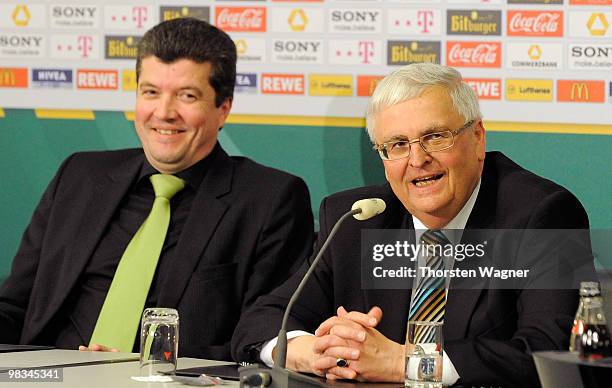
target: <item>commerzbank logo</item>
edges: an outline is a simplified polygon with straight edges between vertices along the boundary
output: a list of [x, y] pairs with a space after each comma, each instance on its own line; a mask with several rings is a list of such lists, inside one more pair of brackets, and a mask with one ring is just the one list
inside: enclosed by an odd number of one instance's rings
[[26, 27], [31, 19], [31, 15], [29, 10], [27, 6], [22, 4], [16, 6], [11, 15], [15, 25], [21, 27]]
[[9, 2], [3, 0], [0, 4], [0, 28], [47, 28], [47, 22], [46, 4], [26, 4], [24, 1], [11, 4], [4, 4]]
[[298, 9], [291, 11], [288, 20], [289, 25], [292, 30], [298, 32], [304, 31], [308, 23], [308, 18], [306, 14], [303, 9]]
[[538, 45], [531, 45], [528, 50], [528, 56], [529, 56], [531, 60], [535, 61], [540, 59], [542, 55], [542, 50], [540, 46]]
[[513, 69], [532, 69], [537, 70], [554, 69], [558, 69], [562, 68], [563, 58], [563, 43], [536, 43], [510, 42], [507, 44], [506, 67]]
[[602, 38], [608, 38], [612, 37], [612, 30], [610, 27], [610, 22], [612, 19], [612, 12], [585, 12], [581, 11], [579, 12], [571, 12], [569, 17], [570, 29], [570, 36], [575, 37]]
[[235, 43], [239, 62], [257, 63], [261, 63], [265, 61], [266, 57], [266, 40], [261, 38], [253, 38], [241, 37], [237, 38], [233, 37]]
[[323, 9], [315, 8], [279, 8], [270, 8], [271, 16], [270, 21], [272, 25], [271, 27], [274, 32], [295, 33], [323, 33], [324, 17], [324, 13]]
[[604, 13], [593, 13], [587, 22], [587, 27], [590, 32], [592, 36], [605, 36], [609, 28], [609, 24], [607, 19]]

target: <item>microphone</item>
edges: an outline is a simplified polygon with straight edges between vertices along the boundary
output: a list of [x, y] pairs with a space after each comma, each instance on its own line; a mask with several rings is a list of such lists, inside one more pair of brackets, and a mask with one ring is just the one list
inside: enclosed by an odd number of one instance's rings
[[382, 199], [378, 198], [369, 198], [356, 201], [352, 206], [351, 210], [361, 209], [361, 212], [353, 215], [354, 218], [358, 220], [366, 220], [375, 216], [383, 212], [386, 208], [386, 203]]
[[[286, 307], [278, 335], [276, 347], [276, 359], [272, 369], [263, 368], [257, 365], [240, 368], [240, 375], [241, 387], [268, 386], [275, 388], [283, 388], [291, 386], [292, 388], [309, 387], [315, 386], [320, 387], [324, 386], [320, 381], [302, 374], [285, 369], [287, 352], [287, 335], [286, 328], [289, 315], [292, 308], [314, 270], [340, 226], [347, 218], [351, 216], [360, 221], [369, 219], [383, 212], [386, 208], [385, 202], [379, 198], [369, 198], [356, 201], [352, 206], [351, 210], [343, 214], [334, 225], [309, 268], [291, 297]], [[255, 381], [263, 383], [260, 385], [250, 385]]]

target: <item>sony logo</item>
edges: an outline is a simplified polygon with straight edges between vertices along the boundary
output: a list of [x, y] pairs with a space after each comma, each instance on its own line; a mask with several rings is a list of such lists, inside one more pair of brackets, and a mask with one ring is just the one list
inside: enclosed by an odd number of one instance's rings
[[331, 14], [331, 20], [335, 22], [341, 22], [339, 21], [350, 22], [375, 22], [380, 14], [380, 12], [376, 11], [365, 11], [343, 10], [334, 10]]
[[54, 6], [52, 9], [52, 15], [55, 17], [77, 18], [88, 17], [93, 18], [97, 10], [97, 7], [92, 7], [62, 6]]
[[321, 42], [311, 41], [274, 41], [274, 52], [318, 52]]
[[2, 35], [0, 38], [0, 47], [29, 47], [33, 46], [40, 47], [42, 39], [42, 36], [26, 36], [6, 35]]
[[603, 47], [593, 46], [574, 46], [571, 50], [571, 56], [574, 57], [600, 58], [608, 58], [612, 56], [612, 46]]

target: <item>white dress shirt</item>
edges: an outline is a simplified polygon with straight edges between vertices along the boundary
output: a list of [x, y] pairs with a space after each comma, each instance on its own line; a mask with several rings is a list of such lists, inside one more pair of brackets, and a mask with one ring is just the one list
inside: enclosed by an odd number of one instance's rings
[[[442, 230], [442, 231], [452, 244], [457, 244], [460, 242], [463, 230], [473, 209], [481, 184], [480, 180], [466, 203], [460, 211]], [[443, 357], [443, 372], [442, 381], [444, 385], [453, 385], [460, 377], [448, 355], [444, 352]], [[277, 337], [263, 344], [260, 354], [260, 358], [267, 366], [272, 367], [274, 363], [272, 356], [272, 352], [277, 342]], [[415, 232], [416, 241], [419, 241], [421, 236], [428, 228], [417, 218], [412, 216]], [[314, 334], [303, 331], [295, 330], [287, 333], [287, 339], [289, 340], [296, 337], [308, 335], [312, 336]], [[452, 269], [455, 261], [449, 257], [445, 259], [445, 269]], [[445, 287], [448, 292], [450, 279], [447, 278]], [[426, 258], [422, 257], [419, 260], [421, 266]], [[414, 283], [418, 285], [418, 275], [419, 271], [417, 271], [417, 278]], [[416, 291], [416, 288], [412, 288], [412, 297]]]

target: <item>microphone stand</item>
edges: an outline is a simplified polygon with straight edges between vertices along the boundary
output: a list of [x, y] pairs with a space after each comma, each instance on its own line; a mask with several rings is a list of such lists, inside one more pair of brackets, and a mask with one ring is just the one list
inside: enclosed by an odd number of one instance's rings
[[324, 387], [325, 385], [320, 380], [286, 369], [287, 343], [287, 335], [286, 328], [289, 315], [292, 308], [320, 259], [342, 223], [349, 217], [363, 212], [362, 208], [357, 208], [342, 215], [336, 223], [301, 281], [291, 297], [284, 314], [276, 345], [276, 357], [274, 365], [271, 369], [257, 365], [257, 364], [245, 367], [239, 369], [241, 387], [262, 387], [281, 388]]

